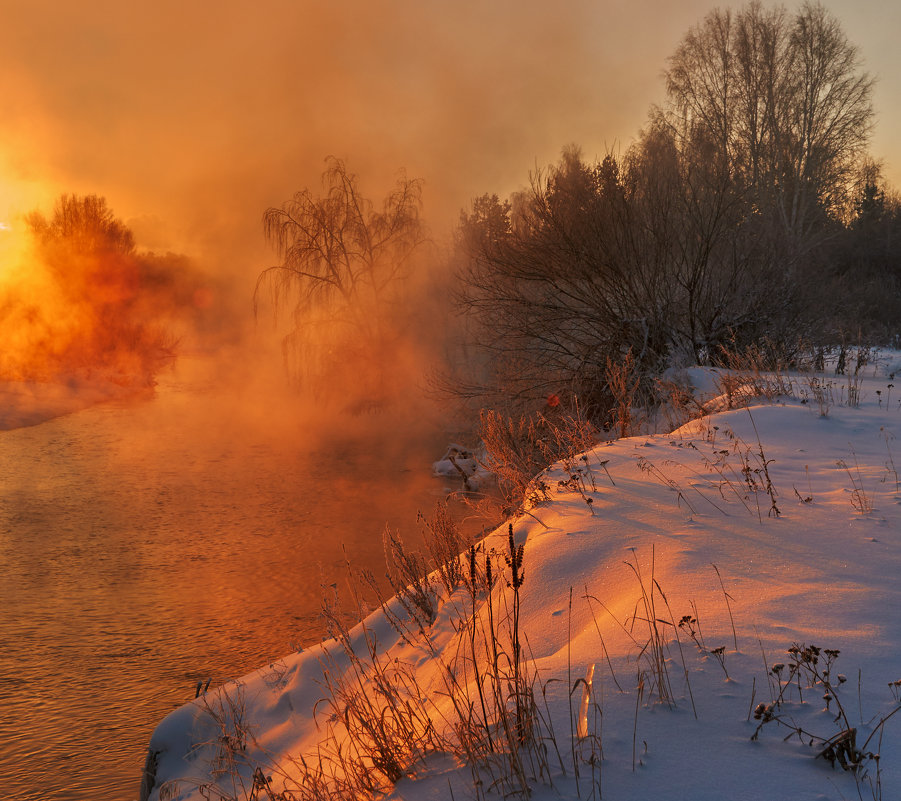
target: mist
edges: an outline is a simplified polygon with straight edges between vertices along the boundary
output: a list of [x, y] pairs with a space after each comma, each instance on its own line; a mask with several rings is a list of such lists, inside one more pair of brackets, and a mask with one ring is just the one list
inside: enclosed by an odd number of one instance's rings
[[[307, 186], [316, 191], [327, 156], [342, 158], [359, 178], [364, 196], [380, 199], [400, 170], [423, 182], [423, 216], [438, 251], [444, 247], [461, 209], [483, 191], [507, 194], [526, 183], [529, 170], [549, 164], [573, 141], [589, 159], [629, 144], [646, 119], [648, 105], [662, 96], [661, 69], [683, 32], [711, 8], [706, 0], [675, 5], [655, 0], [626, 5], [578, 0], [556, 9], [540, 2], [456, 3], [451, 11], [437, 4], [408, 2], [321, 4], [272, 0], [254, 8], [235, 2], [184, 5], [170, 0], [144, 8], [103, 0], [86, 7], [47, 1], [3, 5], [0, 32], [0, 86], [5, 102], [0, 141], [0, 220], [11, 228], [0, 239], [22, 235], [22, 216], [36, 208], [47, 210], [60, 193], [101, 194], [133, 232], [140, 250], [183, 255], [210, 277], [216, 288], [204, 348], [214, 350], [246, 344], [243, 359], [278, 372], [285, 327], [265, 312], [254, 320], [252, 298], [257, 275], [279, 261], [263, 237], [261, 214]], [[892, 131], [901, 123], [893, 98], [893, 76], [901, 72], [889, 34], [901, 24], [901, 11], [876, 2], [853, 5], [837, 0], [826, 4], [843, 19], [872, 71], [883, 76], [874, 100], [883, 113], [873, 150], [886, 158], [886, 176], [898, 182]], [[449, 308], [422, 307], [423, 328], [408, 338], [410, 357], [403, 359], [413, 387], [441, 356], [440, 332], [449, 325]], [[444, 297], [446, 261], [436, 256], [423, 269], [434, 277], [423, 295]]]

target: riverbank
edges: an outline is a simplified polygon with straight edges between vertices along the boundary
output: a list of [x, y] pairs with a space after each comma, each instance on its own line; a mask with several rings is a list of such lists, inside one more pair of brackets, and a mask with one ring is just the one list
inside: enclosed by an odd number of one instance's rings
[[397, 799], [530, 798], [793, 799], [895, 798], [901, 793], [901, 716], [899, 710], [901, 571], [901, 393], [893, 384], [901, 362], [895, 355], [852, 376], [789, 376], [765, 399], [752, 384], [735, 385], [711, 414], [663, 435], [633, 437], [605, 444], [546, 472], [527, 513], [496, 530], [472, 562], [464, 558], [456, 586], [433, 580], [427, 589], [435, 605], [425, 614], [412, 595], [394, 599], [350, 631], [272, 662], [239, 680], [212, 688], [164, 719], [149, 742], [155, 772], [145, 794], [149, 800], [223, 798], [281, 799], [359, 797], [362, 789]]
[[42, 382], [34, 381], [0, 381], [0, 431], [32, 426], [112, 400], [129, 397], [135, 397], [152, 392], [152, 388], [144, 387], [125, 386], [108, 380], [86, 380], [73, 377], [68, 380]]

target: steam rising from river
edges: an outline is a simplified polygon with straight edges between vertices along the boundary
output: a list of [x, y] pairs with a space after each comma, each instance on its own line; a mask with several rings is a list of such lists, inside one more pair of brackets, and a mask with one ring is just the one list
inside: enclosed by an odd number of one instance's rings
[[[562, 146], [574, 139], [591, 155], [632, 134], [654, 92], [661, 55], [678, 34], [644, 34], [659, 50], [644, 72], [622, 81], [621, 63], [632, 51], [642, 12], [612, 13], [591, 0], [578, 0], [561, 7], [504, 0], [492, 4], [463, 0], [453, 6], [397, 0], [384, 4], [273, 0], [255, 8], [230, 0], [211, 7], [168, 0], [148, 6], [101, 0], [89, 6], [42, 2], [5, 7], [0, 34], [0, 89], [4, 98], [4, 125], [0, 137], [0, 167], [11, 188], [0, 186], [0, 219], [12, 205], [24, 211], [63, 192], [104, 194], [148, 249], [221, 256], [221, 269], [252, 286], [253, 269], [267, 265], [258, 222], [263, 209], [316, 182], [327, 154], [345, 158], [372, 194], [389, 183], [398, 168], [426, 181], [426, 208], [436, 231], [443, 232], [475, 193], [516, 189], [531, 166], [554, 159]], [[669, 3], [654, 3], [660, 23], [674, 16]]]
[[[707, 0], [679, 4], [650, 0], [626, 5], [579, 0], [556, 6], [543, 2], [461, 0], [453, 5], [409, 1], [320, 3], [309, 0], [271, 0], [257, 7], [229, 0], [215, 6], [166, 0], [151, 5], [99, 0], [88, 5], [40, 1], [5, 5], [0, 33], [0, 89], [5, 103], [0, 141], [0, 220], [17, 227], [16, 215], [49, 206], [61, 192], [104, 195], [146, 251], [183, 253], [216, 281], [215, 314], [207, 317], [203, 335], [214, 334], [231, 348], [245, 336], [254, 348], [236, 360], [260, 361], [258, 345], [278, 347], [281, 333], [254, 324], [249, 304], [257, 274], [275, 262], [262, 237], [261, 214], [305, 187], [316, 187], [327, 154], [346, 159], [366, 196], [379, 198], [400, 168], [424, 182], [425, 213], [436, 240], [444, 241], [460, 209], [481, 192], [509, 193], [525, 183], [529, 169], [555, 160], [567, 142], [581, 144], [588, 159], [629, 142], [646, 117], [648, 105], [661, 96], [660, 69], [684, 31], [710, 9]], [[895, 48], [870, 48], [853, 25], [867, 23], [866, 9], [844, 14], [841, 0], [833, 4], [870, 60]], [[881, 4], [874, 19], [887, 38], [895, 28], [885, 17], [899, 14]], [[882, 128], [892, 132], [892, 103], [884, 102]], [[873, 71], [894, 75], [873, 61]]]

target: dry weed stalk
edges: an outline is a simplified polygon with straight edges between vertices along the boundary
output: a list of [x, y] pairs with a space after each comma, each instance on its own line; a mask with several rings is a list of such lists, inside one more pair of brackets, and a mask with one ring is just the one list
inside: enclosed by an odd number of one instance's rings
[[688, 501], [677, 482], [670, 478], [651, 462], [644, 457], [639, 457], [636, 462], [639, 469], [658, 480], [661, 484], [667, 487], [677, 495], [677, 503], [680, 507], [683, 501], [692, 515], [696, 514], [696, 510]]
[[606, 362], [605, 378], [609, 389], [614, 398], [615, 406], [610, 412], [614, 425], [618, 429], [620, 438], [626, 438], [638, 432], [633, 410], [635, 398], [640, 382], [640, 377], [637, 371], [631, 347], [620, 362], [613, 361], [608, 355]]
[[690, 421], [702, 418], [709, 414], [708, 410], [695, 396], [693, 392], [682, 383], [658, 378], [656, 382], [657, 394], [660, 399], [661, 410], [666, 420], [666, 431], [674, 431]]
[[420, 514], [419, 519], [425, 530], [425, 545], [430, 558], [430, 567], [436, 571], [445, 591], [449, 596], [458, 587], [464, 583], [466, 576], [463, 555], [468, 549], [473, 539], [462, 534], [453, 517], [446, 501], [437, 503], [434, 514], [428, 518]]
[[888, 459], [886, 463], [887, 476], [890, 474], [894, 476], [895, 492], [901, 492], [901, 480], [899, 480], [899, 474], [895, 465], [890, 445], [890, 441], [896, 437], [882, 427], [879, 428], [882, 433], [886, 444]]
[[758, 446], [758, 450], [757, 454], [765, 483], [764, 487], [771, 501], [771, 507], [768, 513], [769, 516], [778, 517], [782, 514], [776, 501], [778, 495], [769, 473], [769, 467], [774, 461], [766, 458], [758, 430], [750, 409], [747, 409], [748, 415], [751, 421], [757, 440]]
[[713, 563], [711, 563], [717, 576], [724, 599], [727, 610], [729, 615], [730, 623], [733, 635], [733, 643], [735, 651], [738, 652], [738, 647], [736, 630], [730, 602], [732, 600], [732, 596], [726, 591], [721, 574], [717, 565]]
[[828, 417], [830, 409], [834, 402], [833, 382], [817, 376], [810, 375], [806, 376], [807, 391], [802, 398], [802, 402], [806, 402], [808, 393], [813, 399], [817, 406], [820, 417]]
[[[667, 598], [655, 576], [655, 549], [652, 547], [650, 576], [645, 576], [633, 548], [633, 560], [624, 563], [634, 575], [638, 583], [640, 594], [631, 616], [624, 621], [617, 619], [605, 604], [593, 595], [586, 594], [586, 599], [595, 602], [605, 610], [638, 650], [639, 669], [637, 686], [641, 694], [654, 695], [658, 702], [674, 708], [676, 701], [669, 674], [669, 639], [666, 633], [668, 627], [672, 630], [679, 654], [690, 702], [695, 718], [697, 715], [679, 631]], [[646, 639], [636, 632], [636, 624], [643, 624], [647, 631]]]
[[[852, 725], [838, 690], [848, 679], [834, 669], [840, 650], [794, 643], [788, 650], [788, 659], [767, 668], [771, 686], [776, 690], [771, 703], [758, 703], [752, 715], [759, 723], [751, 739], [756, 741], [767, 724], [774, 723], [789, 730], [785, 740], [795, 736], [803, 743], [815, 749], [815, 755], [853, 774], [859, 791], [866, 786], [876, 801], [882, 800], [880, 752], [868, 750], [875, 736], [881, 741], [886, 723], [901, 710], [896, 697], [892, 710], [871, 720], [871, 732], [862, 744], [858, 745], [858, 728]], [[831, 735], [812, 729], [822, 723], [818, 716], [809, 723], [798, 721], [812, 717], [814, 707], [803, 699], [806, 690], [810, 694], [820, 694], [825, 706], [823, 710], [833, 722], [837, 731]]]
[[786, 374], [787, 365], [777, 356], [771, 355], [779, 350], [771, 345], [766, 349], [753, 345], [742, 351], [721, 347], [720, 352], [721, 359], [730, 372], [718, 374], [717, 383], [720, 393], [726, 396], [729, 408], [747, 405], [751, 399], [762, 397], [771, 400], [781, 396], [795, 395], [793, 382]]
[[386, 526], [383, 535], [383, 545], [387, 569], [387, 577], [394, 593], [411, 618], [415, 620], [420, 627], [427, 627], [434, 622], [437, 612], [437, 601], [434, 590], [428, 577], [430, 571], [425, 561], [418, 551], [410, 551], [406, 550], [398, 534]]
[[559, 460], [571, 460], [593, 446], [596, 441], [593, 427], [582, 415], [577, 404], [572, 411], [560, 413], [552, 417], [539, 413], [521, 415], [517, 418], [508, 417], [494, 410], [484, 409], [480, 415], [480, 437], [485, 445], [486, 457], [483, 467], [496, 475], [510, 513], [519, 510], [525, 501], [535, 504], [549, 500], [549, 485], [540, 474], [546, 468]]
[[845, 470], [849, 478], [851, 485], [851, 503], [853, 508], [861, 515], [869, 515], [874, 509], [872, 500], [863, 487], [863, 481], [858, 460], [852, 448], [851, 450], [854, 461], [854, 465], [855, 469], [853, 474], [847, 463], [843, 460], [837, 460], [836, 465]]
[[214, 751], [210, 761], [209, 774], [213, 782], [201, 785], [201, 792], [206, 789], [228, 798], [219, 787], [219, 783], [227, 782], [232, 797], [237, 798], [248, 793], [247, 787], [252, 785], [252, 767], [247, 758], [248, 745], [256, 745], [251, 726], [247, 719], [244, 687], [236, 681], [233, 687], [224, 686], [203, 695], [198, 700], [209, 721], [214, 725], [214, 737], [196, 747], [201, 751], [209, 747]]
[[323, 605], [323, 612], [338, 648], [324, 648], [320, 657], [323, 687], [326, 693], [321, 710], [317, 704], [317, 719], [324, 714], [325, 730], [315, 762], [318, 783], [345, 788], [360, 797], [377, 795], [396, 783], [401, 777], [413, 774], [418, 764], [427, 754], [444, 748], [444, 741], [433, 719], [436, 709], [419, 687], [413, 665], [394, 659], [381, 648], [374, 632], [362, 621], [352, 634], [345, 624], [335, 599]]

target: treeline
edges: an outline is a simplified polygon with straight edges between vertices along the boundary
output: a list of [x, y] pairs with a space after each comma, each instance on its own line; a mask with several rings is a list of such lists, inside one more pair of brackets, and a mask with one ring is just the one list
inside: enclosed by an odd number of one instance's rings
[[866, 150], [874, 114], [871, 99], [873, 80], [861, 70], [859, 53], [822, 6], [806, 3], [794, 15], [753, 2], [738, 11], [716, 10], [688, 32], [666, 66], [666, 103], [651, 109], [648, 124], [631, 147], [591, 164], [572, 146], [552, 168], [532, 175], [527, 188], [507, 199], [485, 193], [461, 217], [457, 239], [462, 307], [469, 313], [471, 345], [481, 356], [482, 369], [456, 381], [460, 391], [491, 403], [566, 393], [577, 397], [600, 418], [610, 407], [610, 371], [628, 359], [640, 390], [651, 391], [652, 379], [669, 366], [690, 363], [717, 364], [729, 353], [749, 349], [790, 365], [806, 346], [836, 344], [861, 337], [871, 343], [895, 341], [901, 321], [900, 208]]
[[[654, 402], [655, 378], [671, 366], [722, 363], [752, 350], [756, 359], [789, 367], [812, 350], [855, 343], [894, 343], [901, 332], [901, 206], [867, 150], [874, 119], [871, 79], [837, 20], [821, 6], [807, 2], [794, 13], [753, 2], [736, 11], [715, 9], [687, 33], [665, 66], [665, 102], [651, 108], [646, 125], [629, 148], [589, 162], [575, 145], [565, 149], [556, 165], [532, 174], [525, 189], [506, 198], [484, 193], [461, 215], [454, 238], [453, 269], [432, 271], [431, 301], [455, 288], [463, 322], [455, 362], [441, 386], [482, 406], [535, 408], [541, 401], [578, 398], [582, 411], [599, 423], [612, 414], [614, 396]], [[330, 159], [323, 177], [322, 194], [305, 190], [264, 214], [264, 231], [280, 261], [260, 274], [255, 299], [289, 315], [292, 327], [285, 339], [286, 358], [300, 384], [340, 386], [339, 394], [387, 398], [400, 383], [398, 367], [410, 345], [436, 325], [438, 304], [427, 305], [421, 285], [411, 292], [424, 258], [434, 261], [420, 215], [420, 184], [402, 174], [379, 208], [360, 194], [357, 178], [342, 161]], [[429, 309], [428, 321], [410, 312], [416, 306]]]

